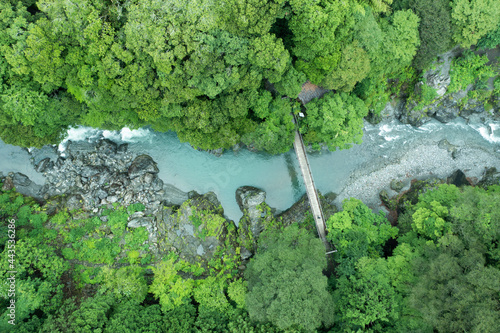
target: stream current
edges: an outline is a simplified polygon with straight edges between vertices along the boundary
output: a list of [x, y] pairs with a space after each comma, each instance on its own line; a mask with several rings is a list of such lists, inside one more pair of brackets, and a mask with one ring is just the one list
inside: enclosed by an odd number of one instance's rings
[[[385, 172], [386, 178], [404, 180], [411, 177], [424, 177], [434, 170], [438, 173], [461, 167], [468, 176], [479, 177], [485, 167], [500, 167], [500, 122], [466, 124], [464, 119], [459, 118], [446, 124], [433, 120], [418, 128], [402, 124], [395, 120], [374, 125], [365, 122], [363, 143], [346, 150], [329, 151], [325, 150], [309, 154], [310, 165], [317, 188], [324, 194], [331, 192], [339, 193], [339, 200], [351, 195], [359, 197], [365, 192], [381, 191], [370, 187], [389, 185], [373, 181], [373, 177], [378, 177]], [[306, 192], [293, 149], [282, 155], [271, 155], [264, 153], [256, 153], [243, 149], [236, 151], [228, 150], [220, 157], [194, 149], [187, 143], [181, 143], [174, 132], [160, 133], [147, 128], [132, 130], [125, 128], [120, 131], [106, 131], [83, 127], [69, 129], [65, 140], [58, 147], [63, 153], [68, 141], [97, 140], [104, 137], [119, 143], [129, 143], [129, 151], [150, 155], [158, 164], [160, 179], [186, 192], [194, 190], [201, 194], [213, 190], [221, 202], [227, 217], [237, 222], [242, 215], [235, 200], [235, 192], [238, 187], [248, 185], [263, 189], [267, 194], [266, 202], [279, 211], [287, 209]], [[43, 175], [35, 171], [30, 161], [28, 150], [0, 142], [0, 172], [22, 172], [42, 186], [46, 180]], [[458, 158], [447, 158], [448, 150], [435, 148], [444, 139], [459, 149]], [[419, 161], [423, 162], [409, 172], [397, 171], [406, 165]], [[448, 164], [444, 170], [442, 164]], [[360, 183], [363, 178], [369, 179]]]

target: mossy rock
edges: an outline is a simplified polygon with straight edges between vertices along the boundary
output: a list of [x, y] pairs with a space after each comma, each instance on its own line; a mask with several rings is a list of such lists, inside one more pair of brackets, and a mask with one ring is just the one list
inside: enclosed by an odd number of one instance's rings
[[215, 194], [211, 193], [206, 193], [208, 194], [196, 196], [186, 201], [176, 211], [170, 207], [166, 207], [156, 215], [158, 247], [160, 254], [166, 254], [169, 252], [174, 252], [178, 254], [180, 258], [192, 264], [200, 263], [202, 267], [207, 268], [207, 263], [212, 259], [216, 253], [223, 253], [226, 255], [236, 254], [238, 247], [238, 243], [236, 227], [233, 221], [228, 220], [224, 217], [222, 208]]

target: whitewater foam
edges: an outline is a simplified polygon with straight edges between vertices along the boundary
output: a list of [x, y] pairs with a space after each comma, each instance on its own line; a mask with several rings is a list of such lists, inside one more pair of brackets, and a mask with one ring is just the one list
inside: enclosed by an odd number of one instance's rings
[[149, 142], [150, 140], [151, 142], [151, 137], [154, 133], [147, 129], [146, 128], [132, 129], [125, 127], [120, 131], [121, 141], [128, 142], [136, 142], [140, 140], [147, 138]]
[[86, 141], [90, 142], [99, 139], [102, 135], [102, 130], [97, 129], [90, 127], [80, 126], [75, 127], [70, 127], [67, 132], [66, 136], [62, 142], [58, 145], [58, 149], [64, 157], [64, 152], [66, 149], [68, 141]]
[[500, 123], [496, 122], [492, 122], [485, 125], [486, 124], [470, 124], [471, 127], [475, 130], [486, 140], [491, 143], [496, 144], [500, 144]]

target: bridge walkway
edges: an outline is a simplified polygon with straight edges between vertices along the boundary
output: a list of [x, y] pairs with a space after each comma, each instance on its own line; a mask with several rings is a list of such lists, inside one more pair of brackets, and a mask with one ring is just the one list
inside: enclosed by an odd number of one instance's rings
[[[327, 252], [332, 252], [332, 246], [326, 239], [326, 229], [325, 220], [318, 194], [314, 182], [312, 175], [303, 140], [298, 128], [297, 128], [295, 132], [294, 148], [300, 167], [306, 189], [306, 191], [310, 205], [311, 211], [313, 215], [319, 237], [325, 245]], [[297, 125], [297, 120], [294, 114], [294, 121]]]

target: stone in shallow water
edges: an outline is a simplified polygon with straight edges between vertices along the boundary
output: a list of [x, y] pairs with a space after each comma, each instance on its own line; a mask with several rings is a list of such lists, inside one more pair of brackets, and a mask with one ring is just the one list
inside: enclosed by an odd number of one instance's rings
[[12, 179], [13, 182], [15, 186], [28, 186], [31, 184], [31, 180], [25, 175], [17, 172], [13, 174]]
[[8, 176], [8, 177], [5, 178], [4, 183], [2, 187], [3, 192], [4, 191], [8, 191], [15, 187], [13, 181], [12, 183], [12, 178]]
[[253, 208], [258, 205], [264, 202], [266, 198], [266, 194], [263, 190], [250, 186], [242, 186], [236, 190], [236, 200], [242, 212], [246, 209]]
[[128, 144], [127, 143], [123, 143], [125, 144], [121, 144], [119, 147], [118, 145], [117, 152], [122, 153], [123, 153], [127, 152], [128, 148]]
[[[39, 166], [42, 161], [48, 159], [48, 162], [52, 162], [52, 165], [56, 162], [59, 157], [58, 153], [57, 152], [57, 148], [54, 146], [48, 145], [46, 145], [41, 148], [35, 148], [29, 152], [32, 157], [32, 161], [33, 165], [38, 166]], [[44, 171], [40, 171], [38, 172], [42, 172]]]

